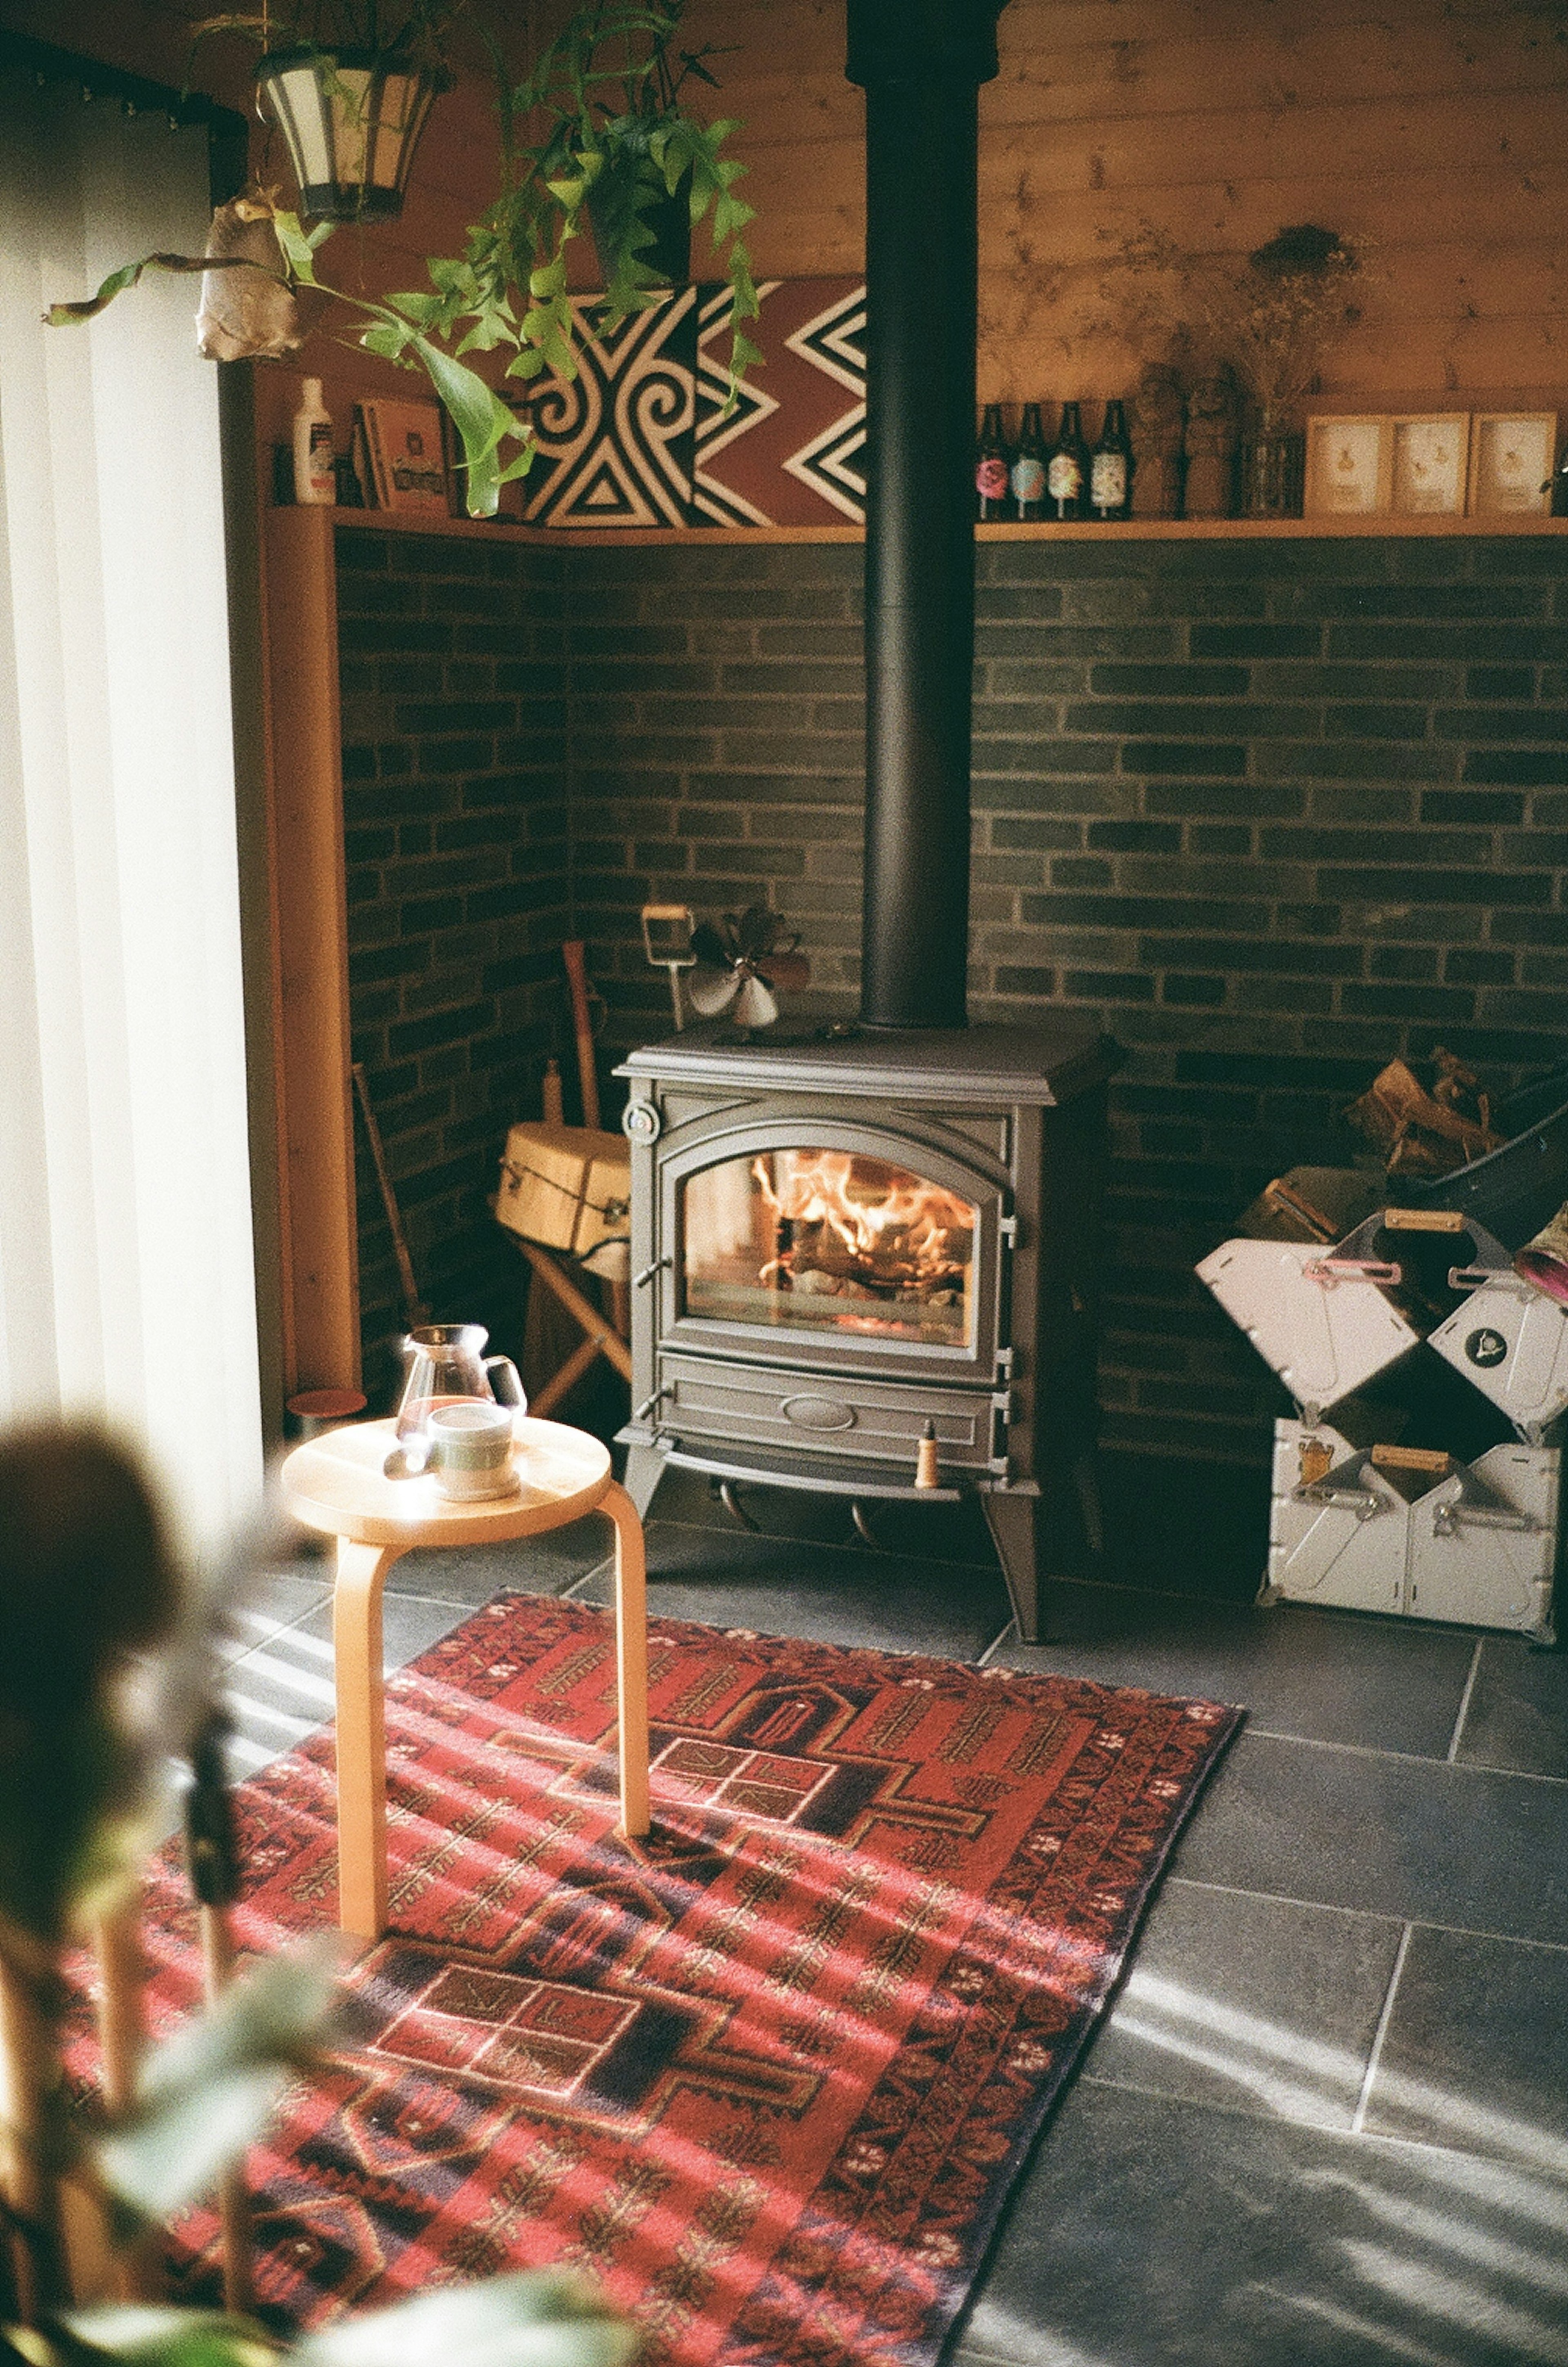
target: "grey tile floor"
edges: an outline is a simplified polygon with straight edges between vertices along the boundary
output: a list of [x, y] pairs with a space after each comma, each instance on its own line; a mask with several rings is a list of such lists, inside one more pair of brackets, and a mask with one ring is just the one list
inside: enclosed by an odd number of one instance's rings
[[[1250, 1718], [1179, 1849], [1115, 2006], [1026, 2173], [952, 2357], [963, 2367], [1568, 2367], [1568, 1655], [1533, 1653], [1510, 1637], [1285, 1606], [1262, 1611], [1194, 1594], [1085, 1584], [1057, 1590], [1045, 1645], [1021, 1645], [982, 1529], [939, 1508], [886, 1517], [879, 1553], [856, 1542], [841, 1504], [779, 1492], [748, 1491], [757, 1533], [742, 1534], [690, 1475], [668, 1475], [649, 1519], [650, 1603], [666, 1615], [1107, 1679], [1244, 1703]], [[329, 1564], [299, 1562], [254, 1603], [230, 1667], [238, 1772], [258, 1765], [330, 1715]], [[592, 1519], [534, 1547], [409, 1557], [390, 1574], [386, 1619], [388, 1666], [400, 1666], [503, 1585], [608, 1600], [608, 1526]]]

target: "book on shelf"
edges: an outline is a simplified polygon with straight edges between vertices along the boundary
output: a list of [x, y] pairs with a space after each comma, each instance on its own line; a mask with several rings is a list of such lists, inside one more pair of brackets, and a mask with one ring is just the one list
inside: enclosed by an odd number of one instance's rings
[[361, 438], [368, 461], [368, 475], [361, 477], [376, 507], [390, 511], [446, 516], [449, 514], [449, 492], [440, 411], [438, 405], [371, 399], [355, 405], [356, 450]]

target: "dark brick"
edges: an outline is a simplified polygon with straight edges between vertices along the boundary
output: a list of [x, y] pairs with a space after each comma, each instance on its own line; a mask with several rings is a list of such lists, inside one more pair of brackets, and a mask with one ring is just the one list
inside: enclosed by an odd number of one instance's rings
[[1438, 709], [1433, 718], [1433, 730], [1436, 737], [1468, 742], [1554, 742], [1568, 747], [1568, 707], [1542, 707], [1529, 709], [1478, 707]]
[[1054, 969], [1030, 967], [998, 966], [995, 971], [995, 988], [998, 994], [1046, 997], [1054, 994], [1057, 975]]
[[1145, 805], [1151, 813], [1188, 816], [1242, 815], [1259, 818], [1287, 818], [1301, 814], [1306, 807], [1306, 793], [1301, 789], [1250, 782], [1195, 783], [1151, 781], [1145, 792]]
[[1466, 698], [1486, 700], [1529, 700], [1535, 694], [1535, 675], [1529, 667], [1470, 666], [1466, 671], [1465, 692]]
[[1319, 654], [1322, 639], [1321, 629], [1311, 625], [1246, 624], [1194, 624], [1190, 631], [1190, 647], [1193, 658], [1230, 658], [1240, 660], [1313, 658]]
[[1424, 706], [1363, 703], [1328, 706], [1325, 710], [1324, 735], [1330, 740], [1408, 742], [1423, 739], [1427, 733], [1427, 710]]
[[998, 816], [990, 822], [992, 844], [998, 848], [1032, 849], [1045, 851], [1064, 851], [1080, 845], [1082, 837], [1081, 826], [1074, 821], [1048, 821]]
[[1097, 731], [1173, 740], [1202, 738], [1217, 728], [1239, 734], [1300, 736], [1303, 725], [1300, 708], [1230, 700], [1213, 703], [1127, 699], [1068, 705], [1065, 720], [1069, 731]]
[[1568, 783], [1568, 753], [1490, 750], [1468, 753], [1463, 764], [1463, 777], [1467, 782], [1551, 786]]
[[1425, 789], [1420, 795], [1420, 812], [1423, 822], [1475, 823], [1488, 827], [1523, 821], [1524, 797], [1511, 796], [1499, 791]]
[[1063, 977], [1066, 995], [1078, 1000], [1119, 1002], [1151, 1002], [1154, 997], [1154, 982], [1152, 977], [1138, 973], [1067, 970]]
[[1471, 991], [1460, 988], [1427, 987], [1406, 983], [1386, 986], [1348, 983], [1341, 989], [1342, 1008], [1352, 1015], [1392, 1018], [1404, 1023], [1417, 1018], [1463, 1023], [1473, 1016], [1475, 997]]
[[[1401, 620], [1517, 618], [1538, 617], [1545, 614], [1546, 594], [1540, 586], [1440, 583], [1298, 584], [1287, 592], [1281, 604], [1295, 617], [1397, 618]], [[1405, 653], [1395, 646], [1391, 654]]]
[[1494, 625], [1459, 623], [1426, 625], [1357, 624], [1334, 628], [1329, 634], [1328, 655], [1335, 659], [1382, 658], [1410, 662], [1420, 660], [1544, 662], [1568, 660], [1568, 628], [1533, 623]]
[[1515, 972], [1515, 956], [1500, 951], [1451, 949], [1444, 957], [1444, 978], [1455, 983], [1485, 984], [1512, 983]]
[[[1416, 981], [1436, 980], [1438, 972], [1438, 952], [1433, 948], [1395, 946], [1377, 946], [1371, 950], [1370, 973], [1375, 979], [1413, 980]], [[1451, 982], [1455, 982], [1450, 970], [1448, 974]]]
[[1229, 971], [1235, 974], [1284, 973], [1293, 976], [1356, 977], [1361, 972], [1362, 957], [1359, 946], [1263, 939], [1252, 943], [1193, 934], [1173, 946], [1164, 939], [1141, 939], [1138, 957], [1141, 961], [1201, 970]]
[[1475, 866], [1485, 861], [1490, 852], [1489, 841], [1479, 833], [1441, 832], [1413, 828], [1405, 832], [1308, 827], [1266, 827], [1260, 833], [1260, 850], [1265, 859], [1293, 861], [1389, 863], [1452, 866]]
[[1242, 743], [1193, 745], [1186, 742], [1133, 739], [1122, 749], [1122, 767], [1128, 773], [1151, 777], [1201, 776], [1221, 778], [1243, 777], [1247, 770], [1247, 751]]
[[1246, 697], [1250, 684], [1250, 672], [1247, 666], [1218, 664], [1208, 665], [1174, 663], [1101, 663], [1090, 668], [1089, 689], [1097, 696], [1203, 698]]
[[1161, 1001], [1174, 1006], [1213, 1006], [1224, 1003], [1227, 983], [1224, 977], [1168, 974], [1161, 984]]
[[[1144, 853], [1179, 852], [1181, 844], [1181, 830], [1179, 824], [1133, 821], [1091, 821], [1087, 828], [1087, 844], [1092, 849]], [[1059, 866], [1055, 866], [1052, 877], [1059, 877]]]
[[1076, 923], [1111, 929], [1150, 929], [1186, 934], [1195, 926], [1259, 936], [1267, 925], [1268, 907], [1261, 901], [1205, 901], [1179, 896], [1171, 898], [1069, 894], [1026, 895], [1021, 898], [1021, 917], [1026, 924], [1056, 927]]
[[[1346, 900], [1397, 904], [1406, 902], [1451, 902], [1457, 900], [1460, 883], [1453, 876], [1436, 871], [1366, 869], [1340, 871], [1326, 864], [1319, 873], [1319, 884], [1326, 894]], [[1512, 875], [1488, 871], [1483, 883], [1469, 879], [1474, 900], [1510, 906], [1549, 902], [1551, 885], [1547, 878], [1528, 874]]]

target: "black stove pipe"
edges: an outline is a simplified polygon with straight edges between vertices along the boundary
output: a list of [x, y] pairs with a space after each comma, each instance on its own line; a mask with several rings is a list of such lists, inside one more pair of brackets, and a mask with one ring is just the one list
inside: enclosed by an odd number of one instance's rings
[[974, 488], [977, 219], [977, 87], [998, 72], [995, 28], [1004, 0], [849, 0], [848, 78], [866, 90], [868, 476], [865, 584], [867, 731], [862, 1024], [884, 1028], [954, 1028], [966, 1025], [971, 703], [974, 639]]

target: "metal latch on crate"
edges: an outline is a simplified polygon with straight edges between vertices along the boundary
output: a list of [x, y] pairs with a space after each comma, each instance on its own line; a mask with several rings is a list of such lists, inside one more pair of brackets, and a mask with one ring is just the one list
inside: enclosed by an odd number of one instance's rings
[[1467, 1528], [1512, 1531], [1528, 1535], [1546, 1535], [1545, 1524], [1506, 1505], [1470, 1502], [1462, 1496], [1435, 1508], [1432, 1525], [1434, 1535], [1451, 1536]]

